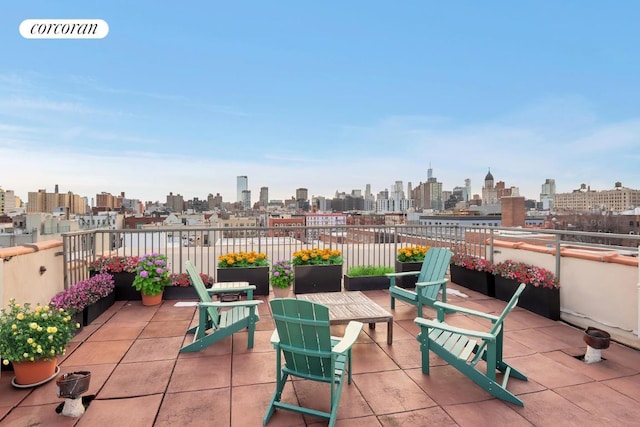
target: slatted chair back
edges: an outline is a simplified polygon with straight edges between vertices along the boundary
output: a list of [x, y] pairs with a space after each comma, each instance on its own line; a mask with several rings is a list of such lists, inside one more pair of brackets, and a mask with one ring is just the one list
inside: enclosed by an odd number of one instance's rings
[[[452, 254], [448, 249], [439, 247], [437, 248], [430, 248], [427, 252], [421, 268], [420, 274], [418, 276], [417, 282], [428, 282], [440, 280], [445, 277], [450, 261]], [[422, 288], [422, 296], [432, 300], [437, 300], [438, 294], [440, 287], [434, 286], [429, 286]]]
[[[185, 268], [187, 272], [190, 279], [192, 285], [196, 291], [201, 302], [207, 303], [212, 302], [212, 299], [208, 292], [207, 293], [206, 287], [199, 274], [195, 266], [192, 261], [189, 260], [185, 262]], [[218, 323], [219, 311], [216, 307], [211, 307], [207, 309], [209, 313], [210, 320], [214, 329], [218, 329]]]
[[285, 359], [286, 367], [294, 375], [315, 380], [328, 381], [333, 377], [335, 368], [332, 362], [332, 346], [329, 319], [329, 310], [326, 306], [308, 301], [293, 299], [277, 299], [271, 301], [271, 309], [280, 341], [280, 345]]

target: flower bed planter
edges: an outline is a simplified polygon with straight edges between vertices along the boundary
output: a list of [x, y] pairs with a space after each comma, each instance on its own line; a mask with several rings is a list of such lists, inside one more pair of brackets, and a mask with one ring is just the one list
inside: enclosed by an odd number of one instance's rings
[[[113, 276], [115, 288], [115, 300], [118, 301], [137, 300], [141, 300], [140, 292], [135, 289], [132, 285], [137, 273], [132, 272], [117, 272], [115, 273], [108, 273]], [[90, 277], [100, 273], [96, 271], [90, 271]]]
[[[420, 271], [423, 263], [422, 261], [418, 262], [402, 262], [395, 260], [395, 272], [398, 273], [412, 271]], [[404, 288], [414, 288], [417, 280], [418, 275], [413, 276], [405, 277], [396, 277], [396, 286]]]
[[108, 295], [100, 299], [96, 302], [88, 306], [83, 310], [82, 323], [83, 326], [87, 326], [96, 319], [110, 307], [114, 304], [115, 300], [115, 292], [113, 292]]
[[248, 282], [252, 285], [255, 285], [254, 295], [269, 295], [269, 266], [263, 266], [259, 267], [227, 268], [217, 268], [217, 282]]
[[340, 292], [342, 288], [342, 264], [330, 264], [328, 265], [298, 265], [294, 266], [294, 294], [325, 292]]
[[353, 276], [343, 275], [344, 285], [344, 289], [348, 291], [356, 291], [379, 290], [388, 289], [390, 284], [390, 279], [386, 276]]
[[[560, 299], [559, 288], [553, 288], [535, 287], [532, 285], [527, 285], [520, 297], [517, 305], [527, 310], [548, 318], [552, 320], [560, 320]], [[519, 284], [516, 280], [505, 278], [501, 276], [495, 276], [495, 297], [503, 301], [509, 301]]]
[[495, 297], [495, 290], [494, 275], [488, 272], [484, 271], [473, 270], [463, 267], [451, 264], [450, 267], [450, 273], [451, 281], [461, 286], [491, 297]]
[[196, 299], [200, 299], [195, 289], [191, 286], [169, 286], [164, 288], [163, 293], [163, 300], [175, 300]]

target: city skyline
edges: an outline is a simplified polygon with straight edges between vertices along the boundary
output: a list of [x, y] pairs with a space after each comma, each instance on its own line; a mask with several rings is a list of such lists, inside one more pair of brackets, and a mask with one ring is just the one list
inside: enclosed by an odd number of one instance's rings
[[[611, 189], [616, 181], [629, 188], [640, 188], [640, 172], [636, 166], [640, 156], [640, 62], [637, 58], [635, 17], [640, 8], [634, 1], [620, 1], [613, 8], [592, 0], [576, 4], [542, 1], [526, 5], [499, 0], [486, 5], [464, 0], [453, 5], [415, 0], [398, 5], [374, 2], [325, 2], [306, 6], [295, 2], [199, 5], [198, 11], [173, 5], [162, 8], [146, 0], [131, 4], [120, 1], [91, 4], [34, 0], [26, 6], [15, 2], [3, 8], [0, 25], [4, 61], [0, 65], [0, 186], [26, 200], [29, 191], [60, 189], [91, 198], [101, 191], [149, 201], [164, 201], [171, 191], [188, 199], [220, 193], [226, 201], [236, 200], [236, 176], [248, 175], [253, 203], [262, 187], [269, 187], [269, 199], [290, 199], [299, 187], [309, 188], [309, 196], [333, 197], [336, 191], [350, 192], [370, 184], [374, 195], [400, 180], [415, 186], [426, 180], [429, 164], [446, 191], [464, 185], [464, 178], [471, 178], [472, 194], [480, 194], [488, 167], [497, 181], [519, 188], [523, 197], [537, 200], [545, 179], [554, 178], [558, 193], [570, 192], [584, 183], [597, 191]], [[109, 36], [98, 40], [27, 40], [17, 30], [24, 19], [47, 18], [101, 18], [109, 24]]]

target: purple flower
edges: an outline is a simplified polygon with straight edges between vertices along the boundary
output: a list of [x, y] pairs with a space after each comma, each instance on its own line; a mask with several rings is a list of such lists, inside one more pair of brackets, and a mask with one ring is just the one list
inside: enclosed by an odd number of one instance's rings
[[140, 272], [140, 276], [145, 278], [148, 277], [148, 272], [144, 270]]
[[165, 271], [164, 270], [163, 268], [157, 268], [156, 271], [156, 273], [161, 274]]

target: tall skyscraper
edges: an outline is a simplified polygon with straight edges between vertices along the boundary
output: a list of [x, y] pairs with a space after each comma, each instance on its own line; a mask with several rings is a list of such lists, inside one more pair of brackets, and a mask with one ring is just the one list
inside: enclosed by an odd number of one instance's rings
[[237, 202], [243, 202], [243, 192], [248, 190], [248, 177], [246, 176], [237, 176]]
[[267, 208], [269, 199], [268, 198], [268, 187], [261, 187], [260, 192], [259, 201], [261, 206], [265, 208]]
[[465, 184], [465, 189], [464, 200], [465, 202], [469, 202], [470, 201], [472, 196], [471, 193], [471, 180], [468, 178], [464, 180]]
[[540, 200], [543, 209], [550, 209], [554, 207], [554, 197], [556, 193], [556, 187], [554, 179], [546, 179], [544, 185], [543, 183], [541, 187]]

